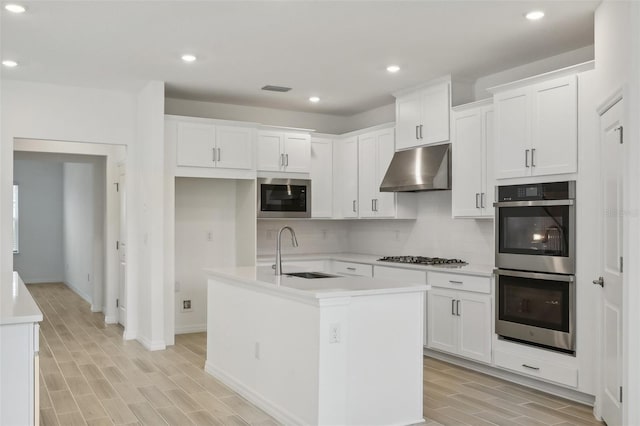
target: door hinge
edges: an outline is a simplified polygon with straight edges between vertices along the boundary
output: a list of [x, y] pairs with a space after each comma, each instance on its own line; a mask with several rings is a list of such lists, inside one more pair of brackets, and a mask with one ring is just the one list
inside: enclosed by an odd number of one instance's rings
[[116, 299], [116, 306], [118, 309], [119, 305], [119, 299]]
[[116, 250], [119, 250], [119, 241], [116, 241]]
[[623, 126], [621, 125], [615, 128], [616, 131], [619, 131], [619, 143], [622, 144], [623, 144]]
[[622, 386], [620, 386], [619, 391], [619, 400], [621, 404], [623, 401], [623, 390]]
[[620, 260], [620, 267], [619, 267], [621, 274], [623, 271], [623, 258], [621, 255]]

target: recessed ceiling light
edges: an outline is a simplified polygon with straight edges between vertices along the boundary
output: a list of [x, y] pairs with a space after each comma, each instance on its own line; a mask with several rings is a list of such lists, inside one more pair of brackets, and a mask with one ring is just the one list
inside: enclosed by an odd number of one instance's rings
[[18, 14], [23, 13], [27, 10], [26, 9], [24, 6], [16, 4], [7, 4], [6, 6], [5, 4], [5, 9], [10, 12]]
[[320, 101], [320, 98], [316, 96], [313, 96], [309, 98], [309, 101], [313, 103], [316, 103]]
[[391, 65], [386, 68], [388, 72], [393, 73], [395, 73], [399, 71], [400, 69], [401, 68], [397, 65]]
[[197, 59], [195, 55], [189, 54], [186, 54], [182, 55], [181, 59], [186, 62], [193, 62]]
[[4, 60], [3, 59], [2, 64], [6, 67], [12, 68], [17, 66], [19, 64], [15, 61], [11, 60]]
[[529, 12], [525, 15], [526, 19], [531, 20], [538, 20], [544, 17], [545, 15], [543, 11], [536, 10], [538, 11], [533, 11]]

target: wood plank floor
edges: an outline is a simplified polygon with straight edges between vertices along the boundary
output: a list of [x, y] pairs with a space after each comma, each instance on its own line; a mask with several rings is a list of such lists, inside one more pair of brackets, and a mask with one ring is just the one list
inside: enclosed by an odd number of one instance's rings
[[[203, 371], [206, 346], [206, 333], [196, 333], [176, 336], [176, 344], [164, 351], [148, 352], [138, 342], [122, 340], [122, 326], [104, 324], [103, 314], [91, 313], [88, 304], [62, 283], [27, 285], [44, 314], [40, 339], [40, 425], [47, 425], [222, 425], [276, 425], [276, 421]], [[599, 424], [592, 415], [591, 408], [426, 357], [424, 367], [424, 414], [428, 425], [588, 425]]]

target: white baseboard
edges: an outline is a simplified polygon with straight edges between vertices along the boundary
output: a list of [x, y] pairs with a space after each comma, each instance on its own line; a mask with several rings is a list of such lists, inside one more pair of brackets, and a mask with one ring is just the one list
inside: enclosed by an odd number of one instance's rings
[[92, 297], [83, 292], [73, 285], [66, 281], [63, 281], [64, 284], [75, 293], [81, 297], [84, 300], [90, 304], [92, 304]]
[[111, 316], [105, 315], [105, 319], [104, 320], [106, 324], [115, 324], [119, 321], [117, 321], [117, 316]]
[[99, 312], [103, 312], [105, 311], [104, 308], [100, 307], [96, 307], [96, 306], [92, 304], [91, 307], [91, 312], [95, 313]]
[[204, 324], [198, 324], [182, 326], [176, 326], [174, 332], [176, 334], [184, 334], [201, 332], [205, 332], [207, 331], [207, 327], [206, 323], [202, 323]]
[[123, 335], [123, 339], [126, 340], [135, 340], [137, 336], [136, 337], [136, 333], [129, 329], [125, 327], [125, 329]]
[[242, 383], [216, 367], [207, 360], [205, 363], [205, 371], [214, 377], [252, 403], [270, 415], [282, 424], [293, 425], [301, 425], [306, 423], [299, 418], [281, 407], [266, 399]]
[[165, 340], [159, 340], [151, 341], [144, 337], [139, 336], [136, 340], [140, 342], [147, 350], [151, 351], [164, 350], [166, 349], [166, 345], [164, 341]]
[[574, 401], [587, 405], [593, 406], [595, 397], [577, 390], [571, 389], [518, 374], [501, 368], [479, 363], [435, 350], [424, 348], [424, 355], [433, 358], [447, 362], [511, 382]]
[[61, 283], [65, 281], [61, 278], [56, 278], [58, 279], [29, 279], [27, 283], [25, 280], [25, 285], [34, 284], [55, 283]]

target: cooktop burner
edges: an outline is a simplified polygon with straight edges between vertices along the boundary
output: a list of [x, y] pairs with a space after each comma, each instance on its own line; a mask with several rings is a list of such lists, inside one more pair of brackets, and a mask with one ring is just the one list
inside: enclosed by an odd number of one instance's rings
[[451, 259], [435, 257], [413, 256], [386, 256], [377, 260], [387, 262], [404, 263], [425, 265], [448, 266], [462, 266], [468, 263], [464, 261], [459, 259]]

